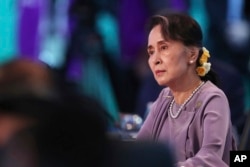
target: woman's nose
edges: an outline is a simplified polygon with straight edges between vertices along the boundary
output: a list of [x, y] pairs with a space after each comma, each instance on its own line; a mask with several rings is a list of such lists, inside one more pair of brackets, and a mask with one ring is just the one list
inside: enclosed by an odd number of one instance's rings
[[156, 65], [161, 63], [160, 59], [156, 59], [155, 63]]
[[154, 58], [153, 63], [156, 65], [161, 63], [161, 60], [158, 54], [155, 54]]

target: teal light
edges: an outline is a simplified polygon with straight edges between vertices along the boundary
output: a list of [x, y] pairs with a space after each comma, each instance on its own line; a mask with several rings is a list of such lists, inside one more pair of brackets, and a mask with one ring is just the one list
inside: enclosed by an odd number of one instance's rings
[[18, 17], [18, 13], [17, 4], [16, 0], [1, 0], [0, 3], [0, 50], [0, 64], [4, 63], [10, 60], [17, 55], [17, 46], [18, 38], [17, 33], [18, 27], [17, 23]]
[[191, 0], [190, 4], [193, 4], [190, 6], [189, 13], [200, 25], [203, 32], [204, 38], [203, 36], [205, 42], [207, 40], [207, 36], [209, 21], [209, 17], [208, 19], [206, 8], [204, 2], [204, 0]]

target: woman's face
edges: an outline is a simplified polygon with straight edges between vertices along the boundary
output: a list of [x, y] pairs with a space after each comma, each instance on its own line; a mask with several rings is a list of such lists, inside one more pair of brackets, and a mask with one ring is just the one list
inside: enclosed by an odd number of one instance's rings
[[187, 53], [188, 48], [184, 46], [181, 42], [171, 40], [167, 41], [164, 39], [161, 33], [161, 26], [157, 24], [150, 32], [148, 39], [148, 51], [149, 57], [148, 62], [151, 69], [158, 84], [162, 86], [168, 86], [172, 83], [173, 84], [182, 79], [186, 74], [188, 70], [188, 64], [189, 60], [187, 55], [188, 51]]

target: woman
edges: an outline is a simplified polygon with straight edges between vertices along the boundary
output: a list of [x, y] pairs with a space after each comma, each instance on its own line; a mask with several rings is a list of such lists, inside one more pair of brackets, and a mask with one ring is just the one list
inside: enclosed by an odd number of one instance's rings
[[153, 140], [159, 142], [164, 142], [173, 147], [177, 161], [177, 166], [194, 167], [200, 166], [207, 167], [228, 166], [230, 150], [236, 149], [232, 131], [230, 116], [230, 111], [228, 101], [223, 91], [216, 86], [217, 83], [215, 74], [210, 68], [211, 64], [208, 62], [209, 54], [208, 50], [202, 46], [202, 32], [200, 26], [195, 20], [188, 16], [183, 14], [170, 14], [162, 16], [160, 15], [153, 16], [150, 25], [150, 31], [148, 39], [148, 51], [149, 57], [148, 62], [151, 69], [158, 84], [162, 86], [167, 86], [161, 92], [158, 98], [151, 106], [151, 110], [137, 136], [137, 140]]

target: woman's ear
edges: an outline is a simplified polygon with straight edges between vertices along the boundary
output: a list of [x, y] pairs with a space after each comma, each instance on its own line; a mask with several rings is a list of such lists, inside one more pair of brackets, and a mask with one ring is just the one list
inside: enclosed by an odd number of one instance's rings
[[198, 56], [199, 52], [199, 49], [196, 47], [189, 47], [188, 52], [188, 60], [189, 64], [192, 64], [197, 61]]

